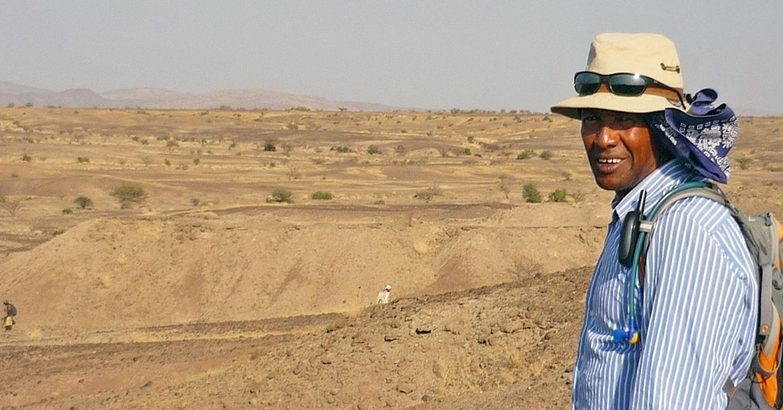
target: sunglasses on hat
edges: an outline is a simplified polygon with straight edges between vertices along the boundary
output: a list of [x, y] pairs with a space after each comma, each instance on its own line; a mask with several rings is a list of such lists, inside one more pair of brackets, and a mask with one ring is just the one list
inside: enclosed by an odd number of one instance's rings
[[608, 91], [615, 95], [620, 96], [633, 97], [642, 95], [646, 93], [665, 97], [675, 102], [674, 95], [679, 100], [681, 107], [685, 107], [682, 95], [678, 90], [645, 75], [630, 73], [617, 73], [604, 75], [589, 71], [582, 71], [576, 73], [574, 77], [574, 85], [575, 91], [581, 96], [590, 95], [600, 91], [605, 83]]

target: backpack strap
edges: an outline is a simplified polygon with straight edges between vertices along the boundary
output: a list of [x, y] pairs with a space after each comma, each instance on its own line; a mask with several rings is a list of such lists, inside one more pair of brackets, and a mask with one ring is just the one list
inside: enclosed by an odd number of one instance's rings
[[696, 182], [692, 183], [688, 183], [668, 194], [658, 203], [651, 210], [649, 219], [643, 219], [640, 223], [639, 231], [648, 232], [644, 239], [641, 255], [645, 257], [649, 246], [649, 242], [653, 231], [655, 222], [667, 209], [677, 201], [686, 198], [695, 196], [702, 197], [712, 200], [722, 205], [729, 207], [730, 211], [733, 209], [732, 214], [735, 215], [736, 208], [728, 202], [724, 194], [715, 184], [707, 182]]

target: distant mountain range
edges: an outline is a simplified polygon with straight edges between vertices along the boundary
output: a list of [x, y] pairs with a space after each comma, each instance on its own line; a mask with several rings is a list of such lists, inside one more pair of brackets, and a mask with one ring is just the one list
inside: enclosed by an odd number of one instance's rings
[[372, 103], [335, 101], [324, 98], [256, 89], [243, 89], [221, 90], [200, 94], [181, 92], [164, 89], [142, 88], [121, 89], [97, 93], [88, 88], [74, 88], [59, 92], [23, 85], [0, 81], [0, 105], [22, 105], [31, 104], [35, 106], [56, 106], [86, 108], [123, 108], [128, 107], [172, 109], [213, 109], [224, 107], [250, 109], [286, 109], [294, 107], [304, 107], [315, 110], [332, 110], [345, 109], [353, 111], [390, 111], [402, 108]]

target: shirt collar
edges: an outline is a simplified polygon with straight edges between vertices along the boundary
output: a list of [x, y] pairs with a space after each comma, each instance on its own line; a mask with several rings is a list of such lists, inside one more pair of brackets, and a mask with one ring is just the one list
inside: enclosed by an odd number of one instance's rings
[[663, 197], [666, 193], [685, 182], [695, 180], [704, 180], [704, 178], [696, 174], [679, 159], [674, 159], [656, 169], [637, 185], [621, 200], [615, 200], [612, 202], [613, 212], [613, 221], [618, 219], [622, 220], [628, 213], [637, 207], [640, 191], [646, 190], [647, 194], [644, 206], [644, 210], [648, 210]]

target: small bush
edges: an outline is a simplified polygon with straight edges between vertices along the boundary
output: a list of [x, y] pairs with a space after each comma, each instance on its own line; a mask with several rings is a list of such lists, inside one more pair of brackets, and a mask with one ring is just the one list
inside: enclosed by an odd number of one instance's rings
[[539, 157], [544, 160], [548, 160], [552, 158], [552, 152], [547, 150], [546, 150], [539, 154]]
[[146, 196], [146, 193], [142, 187], [128, 183], [124, 183], [115, 189], [111, 194], [122, 203], [125, 208], [131, 203], [143, 201]]
[[381, 154], [381, 151], [378, 146], [374, 145], [370, 145], [367, 150], [368, 154], [372, 155]]
[[748, 157], [740, 157], [736, 160], [739, 165], [740, 169], [745, 170], [749, 168], [750, 164], [752, 161], [752, 159]]
[[198, 158], [194, 158], [193, 160], [193, 164], [197, 166], [200, 164], [200, 159]]
[[535, 156], [535, 151], [528, 149], [527, 149], [518, 154], [516, 159], [519, 160], [524, 160], [529, 159]]
[[419, 199], [428, 200], [426, 201], [430, 200], [434, 197], [442, 194], [441, 188], [436, 184], [434, 184], [430, 187], [426, 189], [428, 190], [418, 192], [414, 194], [414, 198]]
[[404, 146], [405, 145], [399, 144], [395, 147], [395, 151], [396, 153], [401, 155], [405, 153], [406, 151], [406, 150]]
[[276, 152], [276, 146], [274, 143], [268, 142], [266, 143], [265, 143], [263, 151], [268, 152]]
[[73, 214], [73, 210], [70, 208], [66, 208], [62, 210], [62, 214], [67, 215]]
[[354, 151], [349, 147], [347, 146], [336, 146], [331, 148], [332, 151], [335, 151], [339, 153], [350, 153]]
[[89, 198], [85, 196], [78, 196], [74, 201], [75, 204], [81, 209], [91, 208], [93, 205], [93, 201]]
[[21, 160], [26, 162], [30, 162], [32, 161], [32, 157], [26, 153], [25, 153], [21, 156]]
[[330, 200], [334, 197], [333, 196], [331, 192], [321, 191], [317, 191], [312, 194], [312, 199], [317, 200]]
[[292, 192], [282, 189], [277, 189], [273, 191], [271, 196], [267, 198], [267, 202], [288, 203], [292, 203]]
[[523, 197], [526, 202], [533, 203], [540, 203], [542, 199], [539, 191], [535, 184], [530, 183], [523, 185]]
[[290, 130], [297, 130], [299, 129], [299, 125], [298, 124], [294, 122], [289, 122], [291, 123], [287, 124], [286, 128]]
[[559, 188], [549, 193], [549, 197], [550, 201], [555, 202], [565, 202], [568, 194], [567, 195], [567, 190]]
[[80, 163], [89, 163], [90, 161], [88, 157], [77, 157], [77, 162]]

